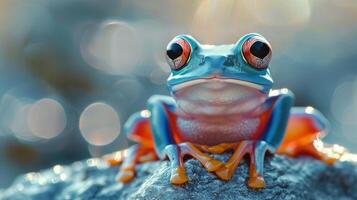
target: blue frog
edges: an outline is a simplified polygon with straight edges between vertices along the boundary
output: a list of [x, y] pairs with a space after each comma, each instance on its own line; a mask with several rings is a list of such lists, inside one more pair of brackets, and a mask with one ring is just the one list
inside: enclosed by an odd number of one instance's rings
[[[171, 70], [167, 83], [171, 96], [155, 95], [148, 100], [146, 109], [132, 115], [124, 125], [124, 131], [129, 139], [137, 143], [127, 150], [116, 152], [107, 159], [112, 166], [123, 162], [118, 176], [118, 180], [125, 183], [131, 181], [135, 175], [135, 165], [141, 162], [160, 159], [169, 159], [171, 164], [171, 184], [185, 184], [189, 179], [185, 172], [183, 156], [188, 155], [196, 159], [210, 172], [215, 173], [221, 180], [228, 180], [233, 176], [234, 172], [244, 155], [250, 154], [250, 169], [247, 181], [248, 187], [258, 189], [265, 187], [265, 182], [263, 176], [263, 165], [266, 152], [284, 154], [292, 157], [304, 154], [310, 155], [327, 163], [331, 164], [344, 153], [336, 151], [326, 151], [327, 147], [319, 149], [316, 144], [320, 137], [326, 134], [328, 122], [321, 113], [311, 107], [293, 107], [294, 97], [293, 93], [287, 89], [272, 90], [273, 80], [270, 74], [269, 66], [272, 56], [272, 49], [270, 44], [262, 35], [251, 33], [242, 37], [235, 44], [223, 45], [203, 45], [189, 35], [178, 35], [167, 46], [166, 57]], [[234, 151], [229, 160], [225, 163], [214, 158], [210, 155], [229, 151]]]

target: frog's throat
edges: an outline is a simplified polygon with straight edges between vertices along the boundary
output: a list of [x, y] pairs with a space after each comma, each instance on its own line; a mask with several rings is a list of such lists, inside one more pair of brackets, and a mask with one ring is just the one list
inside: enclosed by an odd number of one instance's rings
[[261, 91], [265, 88], [261, 85], [245, 81], [237, 79], [225, 78], [213, 78], [208, 79], [202, 78], [203, 79], [198, 79], [192, 80], [178, 84], [173, 86], [172, 90], [175, 91], [177, 91], [191, 86], [210, 81], [215, 81], [227, 83], [231, 83], [244, 86], [250, 87]]

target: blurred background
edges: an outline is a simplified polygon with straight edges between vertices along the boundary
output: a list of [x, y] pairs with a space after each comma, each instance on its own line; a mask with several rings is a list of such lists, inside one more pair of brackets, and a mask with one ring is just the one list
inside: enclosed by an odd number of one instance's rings
[[357, 151], [357, 68], [356, 64], [357, 52], [357, 1], [353, 0], [192, 0], [183, 1], [151, 0], [0, 0], [0, 184], [0, 188], [9, 186], [15, 177], [22, 173], [44, 169], [56, 164], [67, 164], [80, 159], [100, 156], [106, 153], [125, 148], [130, 144], [121, 133], [123, 124], [130, 114], [144, 108], [148, 97], [153, 94], [168, 94], [165, 83], [170, 70], [165, 60], [165, 49], [168, 42], [177, 34], [191, 34], [202, 43], [213, 44], [235, 43], [240, 37], [249, 32], [258, 32], [265, 36], [273, 46], [273, 58], [271, 68], [276, 88], [287, 87], [295, 93], [298, 105], [311, 105], [322, 111], [331, 120], [331, 131], [324, 141], [343, 144], [352, 151]]

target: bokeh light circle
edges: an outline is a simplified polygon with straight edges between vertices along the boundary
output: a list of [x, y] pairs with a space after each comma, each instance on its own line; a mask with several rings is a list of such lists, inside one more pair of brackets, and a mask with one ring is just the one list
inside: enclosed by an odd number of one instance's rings
[[331, 102], [331, 111], [335, 119], [340, 123], [344, 125], [354, 125], [356, 124], [357, 112], [356, 99], [357, 101], [357, 88], [353, 81], [351, 81], [347, 80], [339, 84], [335, 89]]
[[114, 108], [107, 104], [101, 102], [97, 102], [92, 104], [85, 108], [80, 117], [79, 124], [79, 128], [83, 136], [87, 142], [93, 145], [100, 146], [106, 145], [114, 141], [118, 136], [120, 132], [121, 125], [120, 124], [120, 119], [117, 113]]
[[13, 110], [14, 112], [10, 123], [9, 124], [9, 128], [16, 138], [26, 141], [36, 141], [40, 138], [37, 138], [30, 130], [28, 124], [27, 117], [32, 104], [24, 104], [20, 105]]
[[57, 101], [49, 98], [45, 98], [38, 101], [31, 106], [28, 113], [27, 120], [28, 126], [31, 132], [37, 137], [45, 139], [49, 139], [55, 137], [61, 133], [65, 129], [67, 122], [66, 115], [64, 109], [61, 104]]
[[81, 41], [81, 53], [84, 60], [92, 67], [109, 74], [118, 75], [127, 75], [135, 72], [138, 64], [139, 64], [142, 57], [141, 52], [140, 43], [137, 35], [136, 29], [128, 23], [116, 20], [114, 21], [107, 21], [98, 26], [97, 30], [93, 33], [85, 35], [84, 36]]

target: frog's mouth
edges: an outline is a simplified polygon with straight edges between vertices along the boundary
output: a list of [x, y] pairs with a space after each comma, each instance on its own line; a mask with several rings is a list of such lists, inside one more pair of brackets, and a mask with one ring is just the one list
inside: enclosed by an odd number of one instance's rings
[[206, 78], [204, 79], [196, 79], [175, 85], [173, 88], [173, 94], [180, 108], [187, 113], [195, 112], [197, 114], [215, 115], [225, 113], [236, 113], [249, 112], [255, 109], [265, 101], [267, 94], [262, 91], [264, 86], [253, 83], [236, 79], [220, 78]]
[[213, 83], [209, 85], [213, 88], [219, 89], [223, 88], [224, 85], [229, 84], [234, 84], [248, 87], [261, 91], [265, 88], [263, 86], [255, 83], [250, 82], [237, 79], [225, 78], [203, 78], [201, 79], [196, 79], [181, 83], [173, 86], [172, 89], [174, 92], [177, 91], [196, 85], [205, 84], [211, 82], [209, 83]]

